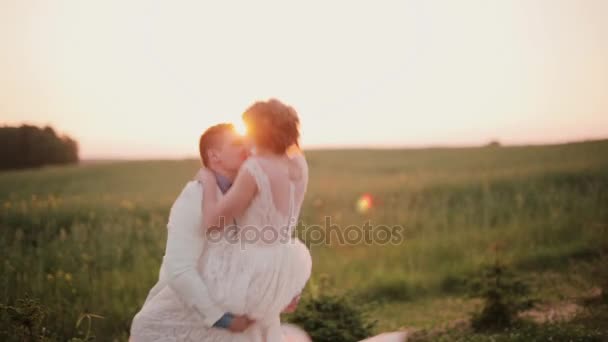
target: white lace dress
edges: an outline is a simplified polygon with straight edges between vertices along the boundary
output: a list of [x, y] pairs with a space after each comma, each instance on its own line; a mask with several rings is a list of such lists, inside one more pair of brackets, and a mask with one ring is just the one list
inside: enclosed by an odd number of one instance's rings
[[[290, 184], [290, 196], [289, 215], [284, 215], [275, 207], [268, 177], [255, 159], [250, 157], [243, 166], [256, 180], [258, 192], [242, 216], [237, 219], [238, 232], [227, 230], [218, 235], [210, 234], [202, 257], [199, 264], [199, 271], [208, 289], [210, 296], [223, 310], [236, 314], [245, 314], [257, 322], [241, 334], [234, 334], [224, 329], [206, 328], [195, 319], [196, 314], [175, 300], [175, 296], [169, 288], [163, 290], [155, 297], [153, 321], [140, 319], [142, 323], [132, 329], [133, 339], [137, 342], [162, 341], [229, 341], [268, 342], [283, 341], [280, 322], [280, 313], [303, 288], [310, 276], [312, 263], [309, 251], [299, 239], [291, 236], [296, 223], [300, 209], [295, 200], [295, 184]], [[147, 315], [143, 310], [138, 315]]]

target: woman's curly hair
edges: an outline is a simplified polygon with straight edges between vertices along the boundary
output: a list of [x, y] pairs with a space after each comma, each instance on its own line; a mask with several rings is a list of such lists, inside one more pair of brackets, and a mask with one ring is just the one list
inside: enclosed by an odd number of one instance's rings
[[294, 145], [299, 146], [299, 139], [300, 135], [299, 128], [299, 118], [296, 110], [292, 107], [283, 103], [275, 98], [270, 100], [257, 102], [250, 106], [243, 114], [243, 119], [247, 127], [248, 134], [256, 145], [270, 150], [279, 154], [286, 153], [287, 150]]

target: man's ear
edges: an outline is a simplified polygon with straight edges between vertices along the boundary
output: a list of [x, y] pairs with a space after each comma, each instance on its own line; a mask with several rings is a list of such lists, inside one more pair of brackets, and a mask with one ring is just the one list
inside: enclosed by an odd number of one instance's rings
[[219, 155], [217, 150], [213, 148], [209, 148], [207, 152], [208, 159], [210, 163], [210, 165], [212, 165], [216, 164], [219, 160]]

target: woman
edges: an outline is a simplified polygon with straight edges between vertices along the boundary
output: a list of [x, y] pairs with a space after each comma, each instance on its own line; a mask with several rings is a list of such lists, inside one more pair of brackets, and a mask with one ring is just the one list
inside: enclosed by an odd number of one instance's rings
[[[211, 237], [206, 252], [214, 257], [205, 258], [200, 270], [212, 296], [229, 312], [247, 316], [256, 322], [242, 334], [232, 334], [226, 331], [210, 329], [205, 339], [217, 341], [282, 341], [279, 315], [302, 290], [310, 275], [312, 261], [308, 250], [301, 241], [291, 236], [298, 219], [308, 180], [308, 168], [304, 157], [300, 152], [290, 153], [290, 148], [298, 146], [299, 132], [299, 119], [294, 109], [275, 99], [253, 104], [243, 115], [249, 136], [255, 147], [255, 153], [242, 166], [231, 189], [219, 199], [215, 176], [210, 171], [202, 172], [198, 178], [203, 184], [203, 228]], [[236, 231], [223, 227], [236, 222]]]

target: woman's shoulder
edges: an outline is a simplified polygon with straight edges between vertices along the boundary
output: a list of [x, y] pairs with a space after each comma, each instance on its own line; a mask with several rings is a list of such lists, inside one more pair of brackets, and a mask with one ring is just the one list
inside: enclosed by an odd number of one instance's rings
[[241, 169], [246, 170], [255, 177], [259, 175], [259, 174], [262, 170], [260, 160], [261, 162], [261, 158], [257, 156], [250, 156], [245, 160], [241, 166]]
[[290, 178], [296, 181], [302, 180], [308, 178], [308, 165], [305, 156], [300, 150], [299, 152], [289, 156], [290, 166]]
[[271, 158], [261, 155], [252, 155], [243, 163], [242, 168], [249, 170], [252, 174], [261, 174], [272, 175], [273, 173], [272, 171], [279, 169], [282, 164], [275, 159]]
[[[288, 176], [293, 181], [298, 181], [307, 178], [308, 174], [308, 165], [304, 155], [301, 151], [293, 154], [287, 154], [286, 159], [269, 158], [264, 156], [254, 155], [251, 156], [243, 163], [242, 168], [247, 170], [255, 176], [260, 174], [273, 175], [277, 174], [275, 171], [284, 169], [287, 165]], [[282, 173], [283, 171], [278, 172]]]

